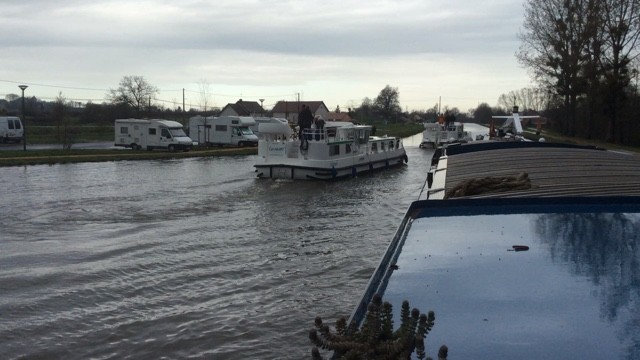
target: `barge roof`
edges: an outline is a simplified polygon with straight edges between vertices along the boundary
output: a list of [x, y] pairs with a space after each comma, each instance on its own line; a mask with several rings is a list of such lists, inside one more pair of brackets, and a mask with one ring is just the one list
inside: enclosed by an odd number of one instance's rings
[[[350, 319], [351, 324], [361, 324], [369, 301], [376, 293], [392, 304], [397, 327], [403, 299], [423, 313], [433, 309], [436, 317], [435, 326], [426, 338], [427, 354], [435, 357], [439, 345], [446, 344], [452, 357], [479, 359], [538, 359], [597, 358], [620, 359], [640, 358], [640, 196], [640, 158], [635, 154], [607, 151], [591, 147], [531, 144], [521, 145], [487, 143], [472, 147], [449, 147], [445, 156], [435, 158], [430, 192], [424, 191], [420, 199], [411, 204]], [[476, 178], [514, 178], [525, 172], [530, 180], [529, 188], [473, 194], [444, 199], [444, 194], [464, 182]]]
[[[471, 183], [474, 179], [478, 182], [485, 181], [504, 182], [506, 186], [501, 189], [495, 188], [491, 191], [462, 192], [455, 197], [464, 198], [546, 197], [571, 196], [611, 196], [615, 195], [636, 196], [640, 195], [640, 156], [636, 153], [603, 150], [595, 147], [566, 145], [562, 144], [517, 142], [511, 143], [488, 142], [476, 144], [466, 144], [450, 146], [439, 151], [444, 154], [434, 154], [433, 164], [437, 166], [431, 188], [422, 198], [443, 199], [446, 195]], [[508, 187], [509, 179], [515, 183], [518, 176], [525, 176], [528, 180], [530, 187]]]

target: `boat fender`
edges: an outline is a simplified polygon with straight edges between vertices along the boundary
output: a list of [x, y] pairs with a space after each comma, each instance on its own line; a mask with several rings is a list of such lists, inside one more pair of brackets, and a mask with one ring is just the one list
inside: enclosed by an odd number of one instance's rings
[[408, 164], [408, 157], [405, 153], [403, 156], [403, 159], [406, 164], [407, 162]]
[[356, 177], [357, 173], [356, 167], [352, 167], [352, 177]]
[[334, 180], [337, 176], [337, 169], [336, 171], [335, 166], [333, 166], [331, 170], [332, 178], [334, 178]]

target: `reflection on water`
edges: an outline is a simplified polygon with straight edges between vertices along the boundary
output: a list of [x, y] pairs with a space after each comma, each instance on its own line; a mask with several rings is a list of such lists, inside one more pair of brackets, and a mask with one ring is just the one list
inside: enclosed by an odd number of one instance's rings
[[599, 294], [594, 294], [601, 299], [601, 316], [612, 322], [623, 322], [621, 337], [625, 343], [629, 343], [628, 359], [640, 359], [640, 289], [640, 215], [636, 214], [606, 213], [588, 214], [551, 214], [539, 216], [536, 222], [535, 227], [543, 243], [549, 246], [549, 251], [554, 261], [569, 264], [572, 272], [588, 278], [593, 284], [598, 286]]
[[217, 359], [260, 358], [298, 359], [307, 357], [310, 350], [307, 334], [317, 314], [329, 320], [349, 315], [405, 212], [424, 184], [432, 152], [418, 148], [421, 136], [404, 139], [410, 161], [406, 167], [338, 182], [294, 182], [255, 179], [252, 156], [219, 158], [56, 165], [3, 168], [0, 176], [5, 190], [0, 207], [0, 347], [3, 358], [179, 358], [208, 356]]

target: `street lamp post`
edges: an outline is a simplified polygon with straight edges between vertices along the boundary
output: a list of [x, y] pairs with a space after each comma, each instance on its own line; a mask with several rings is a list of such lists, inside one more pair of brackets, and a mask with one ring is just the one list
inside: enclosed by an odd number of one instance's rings
[[23, 135], [23, 150], [26, 151], [26, 124], [25, 109], [24, 92], [27, 87], [28, 89], [28, 85], [19, 85], [19, 87], [22, 91], [22, 115]]

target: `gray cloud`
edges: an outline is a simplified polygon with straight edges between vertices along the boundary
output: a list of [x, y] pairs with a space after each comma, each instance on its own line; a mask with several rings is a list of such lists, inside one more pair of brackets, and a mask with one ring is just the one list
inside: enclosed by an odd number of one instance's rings
[[[264, 0], [171, 1], [159, 0], [135, 1], [111, 0], [87, 1], [58, 0], [22, 0], [18, 1], [1, 1], [0, 31], [8, 36], [0, 37], [0, 45], [5, 51], [0, 60], [0, 79], [8, 80], [41, 82], [45, 79], [54, 84], [101, 88], [114, 87], [123, 75], [142, 74], [162, 88], [172, 88], [207, 79], [220, 88], [228, 85], [230, 92], [242, 87], [276, 92], [337, 87], [363, 92], [364, 86], [371, 87], [366, 93], [340, 95], [347, 99], [372, 97], [387, 84], [408, 88], [416, 94], [400, 91], [407, 98], [423, 98], [421, 85], [433, 81], [446, 81], [451, 92], [474, 91], [467, 85], [478, 83], [483, 95], [488, 93], [483, 83], [491, 72], [490, 79], [497, 82], [497, 74], [507, 78], [502, 87], [522, 80], [522, 74], [514, 75], [515, 61], [513, 55], [518, 45], [516, 34], [519, 29], [522, 10], [521, 3], [510, 0], [465, 1], [423, 0], [408, 1], [374, 0], [364, 3], [353, 0], [304, 1]], [[455, 84], [452, 78], [464, 71], [466, 78]], [[0, 94], [14, 90], [10, 82], [6, 90], [0, 89]], [[338, 92], [326, 90], [332, 96]]]

